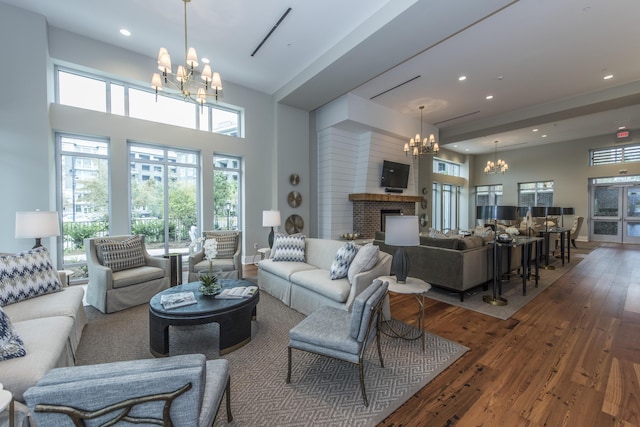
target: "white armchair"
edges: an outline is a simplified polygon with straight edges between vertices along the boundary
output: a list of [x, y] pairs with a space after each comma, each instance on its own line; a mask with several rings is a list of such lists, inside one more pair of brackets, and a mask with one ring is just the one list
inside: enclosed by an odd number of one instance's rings
[[152, 296], [169, 287], [170, 273], [170, 259], [150, 256], [146, 249], [143, 236], [122, 235], [99, 238], [93, 238], [85, 239], [85, 245], [89, 278], [86, 296], [86, 301], [91, 305], [104, 313], [110, 313], [149, 302]]
[[[226, 278], [242, 279], [242, 265], [241, 261], [242, 253], [242, 231], [203, 231], [203, 239], [216, 239], [217, 243], [217, 255], [211, 262], [213, 268], [222, 271], [222, 275]], [[189, 257], [189, 282], [198, 281], [199, 273], [208, 271], [210, 264], [209, 260], [206, 260], [203, 241], [202, 249]]]

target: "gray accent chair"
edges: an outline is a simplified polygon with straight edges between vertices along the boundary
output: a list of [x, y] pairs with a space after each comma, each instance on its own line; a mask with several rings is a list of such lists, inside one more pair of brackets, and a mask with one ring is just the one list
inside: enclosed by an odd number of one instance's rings
[[292, 357], [292, 349], [296, 349], [326, 356], [357, 364], [359, 368], [360, 387], [365, 406], [369, 406], [365, 388], [363, 358], [365, 351], [370, 343], [375, 339], [381, 367], [384, 367], [380, 344], [380, 333], [381, 311], [388, 288], [388, 283], [377, 279], [356, 297], [351, 312], [328, 306], [320, 307], [296, 326], [290, 330], [290, 340], [288, 348], [288, 370], [286, 383], [290, 383], [291, 379]]
[[183, 427], [202, 426], [212, 426], [225, 393], [227, 418], [230, 423], [233, 419], [230, 404], [230, 381], [228, 361], [224, 359], [206, 360], [203, 354], [190, 354], [159, 359], [148, 359], [52, 369], [37, 384], [26, 391], [24, 397], [38, 427], [54, 427], [66, 425], [107, 425], [124, 423]]
[[170, 260], [160, 257], [153, 257], [147, 252], [143, 235], [140, 236], [142, 240], [142, 250], [146, 265], [119, 271], [115, 271], [101, 264], [97, 252], [98, 241], [105, 239], [123, 241], [133, 237], [129, 235], [122, 235], [99, 238], [89, 238], [84, 241], [87, 258], [88, 273], [89, 277], [86, 294], [87, 303], [104, 313], [111, 313], [142, 304], [148, 303], [153, 295], [170, 287]]
[[[219, 231], [203, 231], [203, 238], [213, 237], [218, 239], [221, 243], [225, 237], [232, 236], [235, 238], [235, 248], [232, 254], [223, 254], [219, 242], [218, 250], [218, 254], [211, 262], [211, 266], [215, 269], [222, 271], [221, 278], [242, 279], [242, 231], [233, 231], [221, 230]], [[189, 271], [188, 278], [189, 282], [195, 282], [199, 280], [199, 273], [208, 271], [210, 265], [205, 255], [203, 246], [199, 251], [189, 257]]]

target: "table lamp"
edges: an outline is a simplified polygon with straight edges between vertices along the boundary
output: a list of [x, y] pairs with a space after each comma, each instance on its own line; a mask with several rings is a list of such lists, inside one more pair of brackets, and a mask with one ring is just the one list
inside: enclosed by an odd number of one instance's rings
[[16, 212], [15, 235], [15, 239], [26, 238], [35, 238], [35, 244], [34, 249], [42, 246], [41, 239], [45, 237], [51, 237], [60, 235], [60, 230], [58, 214], [56, 211], [22, 211]]
[[[545, 224], [545, 251], [546, 249], [545, 258], [545, 264], [544, 269], [549, 270], [555, 270], [555, 266], [549, 265], [549, 242], [550, 240], [549, 235], [548, 218], [550, 215], [555, 216], [561, 216], [562, 214], [563, 208], [559, 207], [546, 207]], [[558, 227], [558, 224], [555, 225]]]
[[273, 227], [281, 225], [281, 221], [280, 212], [277, 210], [264, 210], [262, 217], [262, 227], [272, 227], [268, 238], [269, 247], [272, 248], [274, 239], [274, 229]]
[[420, 244], [419, 233], [419, 221], [418, 216], [390, 215], [392, 216], [386, 216], [385, 229], [385, 244], [398, 247], [393, 257], [392, 264], [393, 270], [396, 276], [396, 282], [400, 284], [405, 284], [409, 269], [409, 258], [404, 248], [407, 246], [417, 246]]
[[573, 215], [575, 214], [575, 210], [573, 207], [570, 207], [566, 208], [562, 208], [562, 228], [564, 228], [564, 216], [567, 215]]

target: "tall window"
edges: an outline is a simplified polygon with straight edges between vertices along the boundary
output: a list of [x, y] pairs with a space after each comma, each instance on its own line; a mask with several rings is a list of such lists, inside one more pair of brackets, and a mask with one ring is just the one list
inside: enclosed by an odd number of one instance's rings
[[518, 183], [518, 206], [528, 207], [539, 206], [549, 207], [553, 206], [553, 193], [554, 181], [544, 181], [542, 182]]
[[476, 206], [487, 206], [502, 205], [503, 187], [502, 183], [497, 185], [488, 185], [476, 186]]
[[150, 88], [140, 87], [105, 77], [93, 75], [56, 66], [56, 103], [66, 105], [157, 122], [233, 136], [241, 136], [241, 109], [235, 107], [218, 104], [207, 104], [202, 108], [193, 103], [162, 93], [155, 94]]
[[459, 186], [451, 184], [445, 184], [433, 182], [432, 209], [432, 227], [442, 231], [457, 230], [459, 227], [459, 211], [462, 188]]
[[72, 280], [87, 278], [84, 238], [109, 235], [109, 159], [109, 146], [107, 140], [60, 134], [56, 134], [56, 139], [59, 189], [58, 194], [58, 205], [62, 215], [62, 264], [64, 268], [74, 271]]
[[213, 161], [214, 173], [213, 193], [214, 197], [214, 229], [219, 230], [236, 230], [241, 229], [241, 220], [238, 214], [241, 210], [241, 159], [237, 157], [220, 155], [214, 155]]
[[198, 185], [200, 173], [199, 166], [199, 156], [197, 152], [163, 147], [129, 143], [130, 169], [130, 199], [131, 233], [136, 234], [144, 234], [147, 248], [152, 254], [162, 254], [170, 252], [188, 253], [191, 240], [189, 233], [192, 227], [197, 227], [198, 222], [199, 190]]

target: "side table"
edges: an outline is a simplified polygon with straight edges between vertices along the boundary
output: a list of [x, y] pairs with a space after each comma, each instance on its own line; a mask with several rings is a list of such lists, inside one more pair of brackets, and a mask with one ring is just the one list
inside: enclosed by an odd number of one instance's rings
[[401, 294], [408, 294], [413, 295], [416, 299], [420, 309], [417, 318], [419, 333], [411, 336], [407, 333], [402, 334], [392, 328], [388, 322], [385, 323], [392, 333], [382, 332], [389, 336], [410, 340], [415, 340], [421, 337], [423, 353], [425, 350], [425, 295], [431, 288], [430, 284], [420, 279], [411, 277], [406, 277], [406, 283], [402, 284], [397, 283], [395, 276], [382, 276], [377, 279], [389, 282], [389, 292]]
[[12, 393], [7, 390], [3, 390], [2, 384], [0, 384], [0, 412], [4, 411], [9, 406], [9, 427], [14, 427], [14, 402], [13, 398]]

